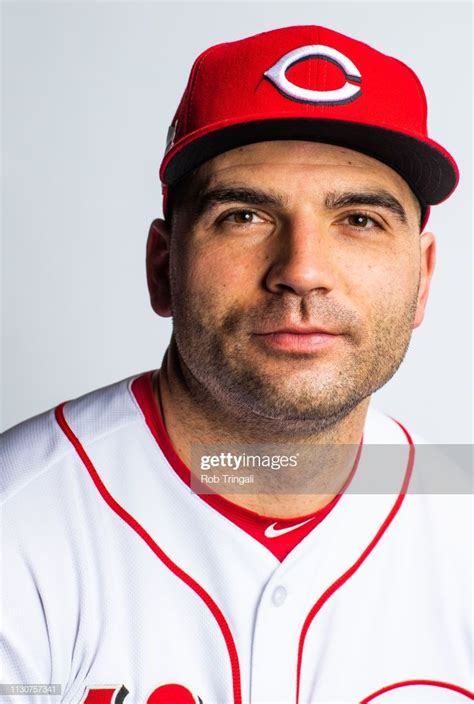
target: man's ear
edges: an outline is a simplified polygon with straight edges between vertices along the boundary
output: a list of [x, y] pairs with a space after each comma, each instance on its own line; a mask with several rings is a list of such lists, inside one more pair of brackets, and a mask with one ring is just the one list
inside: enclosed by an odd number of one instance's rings
[[420, 238], [420, 281], [417, 305], [415, 316], [413, 324], [413, 328], [420, 326], [423, 320], [430, 289], [430, 285], [435, 266], [436, 256], [436, 244], [434, 236], [431, 232], [424, 232]]
[[170, 245], [170, 239], [171, 233], [168, 225], [163, 219], [156, 219], [151, 224], [148, 237], [146, 253], [146, 260], [147, 280], [150, 297], [151, 305], [154, 311], [159, 315], [163, 317], [168, 317], [172, 316], [170, 285], [169, 261]]

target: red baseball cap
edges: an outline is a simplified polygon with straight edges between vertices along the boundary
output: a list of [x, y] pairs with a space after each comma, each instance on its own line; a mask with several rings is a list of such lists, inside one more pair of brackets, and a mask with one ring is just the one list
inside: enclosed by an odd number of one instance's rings
[[201, 54], [194, 62], [186, 88], [168, 132], [167, 147], [160, 169], [163, 191], [165, 216], [170, 188], [194, 169], [215, 156], [239, 146], [263, 141], [296, 139], [339, 145], [364, 153], [388, 165], [403, 177], [422, 206], [422, 227], [426, 224], [430, 205], [442, 202], [454, 191], [460, 176], [453, 156], [427, 135], [427, 106], [423, 88], [416, 74], [402, 62], [386, 55], [359, 41], [320, 26], [296, 26], [269, 31], [237, 41], [213, 46]]

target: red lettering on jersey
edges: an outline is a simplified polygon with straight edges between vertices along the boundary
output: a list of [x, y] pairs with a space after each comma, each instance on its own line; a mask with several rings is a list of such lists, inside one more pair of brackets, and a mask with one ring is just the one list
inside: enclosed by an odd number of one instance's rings
[[[196, 697], [185, 687], [179, 684], [165, 684], [153, 690], [146, 700], [146, 704], [203, 704], [201, 697]], [[83, 698], [79, 704], [122, 704], [129, 692], [124, 685], [117, 687], [103, 687], [87, 688]]]
[[80, 704], [123, 704], [124, 701], [129, 692], [124, 685], [113, 687], [109, 686], [105, 687], [101, 687], [87, 688], [84, 696], [81, 700]]
[[190, 690], [183, 686], [178, 684], [167, 684], [159, 687], [150, 694], [147, 700], [147, 704], [202, 704], [202, 700], [198, 697], [194, 697]]

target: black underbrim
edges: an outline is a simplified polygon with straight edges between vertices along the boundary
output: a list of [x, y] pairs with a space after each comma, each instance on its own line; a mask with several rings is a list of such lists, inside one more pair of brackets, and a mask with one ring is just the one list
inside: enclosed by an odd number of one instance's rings
[[375, 126], [324, 119], [289, 118], [257, 121], [223, 127], [198, 138], [182, 148], [171, 159], [164, 172], [164, 182], [171, 186], [203, 163], [226, 151], [248, 144], [276, 140], [302, 140], [319, 142], [341, 146], [361, 152], [386, 164], [396, 171], [408, 184], [421, 205], [424, 217], [427, 206], [441, 202], [454, 190], [457, 182], [457, 172], [447, 156], [430, 144], [398, 132]]

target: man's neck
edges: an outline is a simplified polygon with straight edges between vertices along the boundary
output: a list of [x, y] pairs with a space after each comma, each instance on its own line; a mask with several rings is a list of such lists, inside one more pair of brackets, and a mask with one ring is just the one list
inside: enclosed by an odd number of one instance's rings
[[255, 418], [252, 424], [240, 416], [234, 417], [204, 393], [198, 396], [195, 388], [191, 389], [192, 380], [187, 378], [182, 369], [174, 340], [173, 338], [165, 354], [159, 374], [154, 375], [154, 394], [159, 405], [165, 427], [176, 452], [195, 475], [192, 463], [192, 443], [224, 444], [235, 445], [243, 444], [288, 443], [295, 447], [297, 443], [311, 445], [318, 456], [327, 458], [328, 448], [334, 448], [332, 460], [328, 493], [300, 493], [296, 494], [268, 493], [220, 493], [226, 498], [236, 504], [264, 515], [287, 518], [310, 514], [328, 504], [345, 482], [350, 472], [362, 434], [369, 403], [367, 398], [344, 417], [323, 430], [311, 433], [302, 428], [286, 430], [280, 426], [274, 428]]

